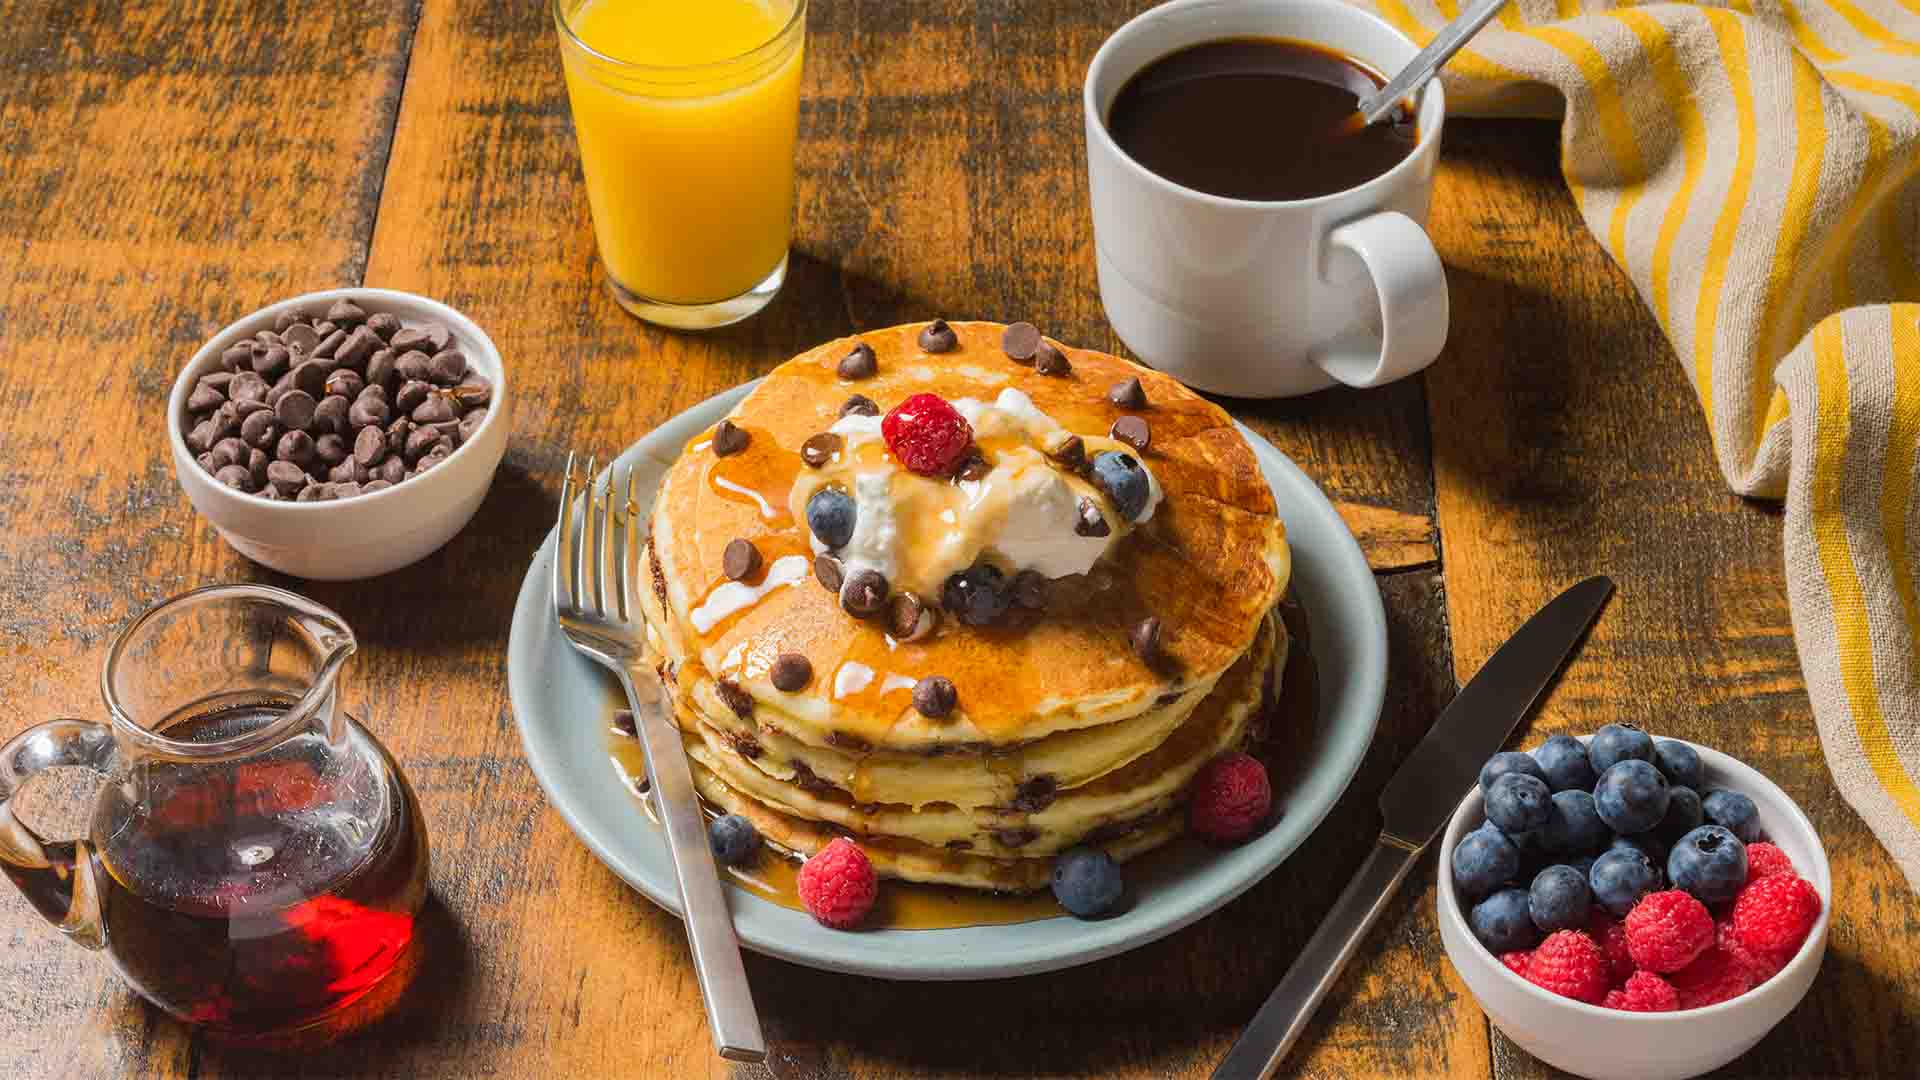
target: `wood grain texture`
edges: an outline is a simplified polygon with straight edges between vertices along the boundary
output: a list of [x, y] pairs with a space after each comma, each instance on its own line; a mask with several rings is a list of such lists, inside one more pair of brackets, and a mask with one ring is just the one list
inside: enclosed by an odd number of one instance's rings
[[[546, 804], [520, 752], [505, 694], [503, 634], [523, 570], [553, 515], [558, 466], [569, 450], [613, 452], [669, 416], [827, 337], [932, 315], [1032, 320], [1060, 339], [1121, 352], [1099, 310], [1084, 179], [1078, 80], [1102, 38], [1147, 2], [820, 3], [809, 16], [794, 266], [783, 296], [750, 323], [698, 337], [636, 324], [603, 291], [547, 5], [458, 0], [317, 6], [181, 0], [145, 6], [0, 0], [1, 241], [11, 255], [0, 276], [0, 599], [0, 698], [12, 706], [3, 734], [50, 716], [96, 714], [95, 670], [106, 635], [150, 601], [211, 580], [276, 580], [340, 610], [363, 639], [347, 700], [400, 758], [421, 796], [434, 848], [427, 973], [392, 1018], [354, 1040], [301, 1055], [230, 1051], [193, 1036], [123, 991], [102, 958], [65, 944], [20, 901], [0, 898], [0, 1075], [28, 1077], [635, 1077], [1206, 1076], [1338, 893], [1376, 831], [1374, 797], [1456, 686], [1551, 588], [1597, 568], [1616, 573], [1623, 595], [1526, 740], [1624, 715], [1742, 753], [1780, 780], [1827, 832], [1837, 875], [1833, 953], [1813, 1002], [1733, 1070], [1806, 1075], [1899, 1074], [1916, 1034], [1916, 902], [1827, 781], [1795, 667], [1779, 570], [1778, 519], [1725, 495], [1668, 347], [1580, 225], [1555, 171], [1551, 129], [1454, 125], [1444, 157], [1433, 225], [1454, 289], [1454, 340], [1429, 379], [1285, 402], [1223, 402], [1323, 483], [1380, 571], [1394, 665], [1379, 737], [1335, 813], [1282, 870], [1214, 917], [1139, 951], [1060, 975], [983, 985], [889, 985], [748, 958], [775, 1059], [750, 1070], [713, 1059], [680, 926], [600, 865]], [[174, 487], [161, 438], [151, 426], [177, 365], [217, 326], [279, 296], [355, 281], [431, 294], [472, 314], [499, 344], [519, 396], [511, 450], [478, 519], [438, 555], [375, 583], [295, 584], [253, 568], [222, 545]], [[1489, 1029], [1439, 949], [1429, 855], [1323, 1008], [1287, 1069], [1305, 1076], [1527, 1076], [1541, 1069]]]

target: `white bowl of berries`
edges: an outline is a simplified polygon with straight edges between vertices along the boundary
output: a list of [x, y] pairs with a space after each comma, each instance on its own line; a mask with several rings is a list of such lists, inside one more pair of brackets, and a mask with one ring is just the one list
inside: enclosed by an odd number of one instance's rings
[[1809, 819], [1779, 788], [1748, 766], [1717, 751], [1678, 740], [1654, 739], [1631, 725], [1609, 725], [1590, 738], [1555, 736], [1532, 752], [1497, 754], [1453, 817], [1442, 841], [1437, 905], [1442, 940], [1450, 961], [1494, 1024], [1523, 1049], [1557, 1068], [1590, 1078], [1679, 1078], [1711, 1071], [1746, 1053], [1802, 1000], [1818, 972], [1826, 949], [1831, 883], [1826, 853]]

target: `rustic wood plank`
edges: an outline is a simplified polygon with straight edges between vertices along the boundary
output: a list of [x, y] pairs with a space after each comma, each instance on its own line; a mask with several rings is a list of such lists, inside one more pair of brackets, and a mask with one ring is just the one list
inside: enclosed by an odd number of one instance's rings
[[[212, 580], [259, 577], [197, 518], [171, 477], [160, 418], [175, 371], [210, 332], [267, 300], [360, 279], [413, 21], [408, 2], [310, 6], [181, 0], [141, 5], [0, 1], [0, 154], [0, 248], [0, 398], [11, 406], [0, 439], [0, 694], [9, 706], [4, 735], [57, 715], [98, 716], [97, 674], [103, 642], [127, 617], [158, 598]], [[0, 1074], [27, 1077], [189, 1074], [195, 1052], [183, 1033], [122, 989], [104, 958], [66, 943], [11, 894], [0, 905], [0, 979], [8, 1003], [0, 1021]]]
[[[1812, 817], [1828, 848], [1836, 881], [1831, 953], [1811, 996], [1757, 1048], [1729, 1067], [1728, 1075], [1905, 1075], [1920, 1036], [1912, 1004], [1920, 994], [1920, 905], [1887, 857], [1832, 788], [1798, 669], [1786, 603], [1779, 514], [1730, 495], [1718, 474], [1693, 394], [1652, 318], [1584, 227], [1557, 181], [1555, 133], [1543, 125], [1521, 138], [1512, 125], [1458, 124], [1449, 130], [1451, 160], [1475, 163], [1439, 187], [1434, 212], [1434, 233], [1450, 265], [1456, 320], [1448, 357], [1429, 374], [1436, 483], [1456, 675], [1466, 679], [1526, 615], [1560, 588], [1593, 572], [1610, 572], [1621, 591], [1558, 689], [1516, 745], [1533, 746], [1550, 733], [1588, 731], [1622, 718], [1737, 754], [1779, 783]], [[1543, 1066], [1498, 1037], [1494, 1062], [1502, 1077], [1541, 1075]]]

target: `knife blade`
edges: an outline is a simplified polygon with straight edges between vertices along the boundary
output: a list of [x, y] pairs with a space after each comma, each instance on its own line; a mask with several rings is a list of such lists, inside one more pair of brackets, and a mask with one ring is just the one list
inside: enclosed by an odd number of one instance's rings
[[1379, 804], [1384, 826], [1373, 849], [1279, 984], [1213, 1074], [1213, 1080], [1260, 1080], [1277, 1067], [1423, 850], [1447, 822], [1463, 796], [1477, 780], [1479, 769], [1503, 744], [1543, 694], [1605, 604], [1614, 587], [1610, 579], [1596, 575], [1564, 591], [1533, 616], [1503, 644], [1449, 704], [1383, 790]]

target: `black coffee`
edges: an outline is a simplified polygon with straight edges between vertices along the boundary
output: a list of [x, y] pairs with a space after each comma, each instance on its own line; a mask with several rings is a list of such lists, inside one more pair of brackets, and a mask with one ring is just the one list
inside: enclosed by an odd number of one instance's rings
[[1311, 198], [1350, 189], [1388, 171], [1414, 151], [1418, 138], [1416, 125], [1403, 106], [1398, 117], [1362, 128], [1355, 117], [1358, 99], [1385, 84], [1380, 76], [1343, 55], [1317, 45], [1281, 38], [1245, 37], [1204, 42], [1161, 57], [1136, 74], [1121, 90], [1108, 113], [1107, 127], [1120, 147], [1143, 166], [1176, 184], [1224, 197], [1262, 201]]

